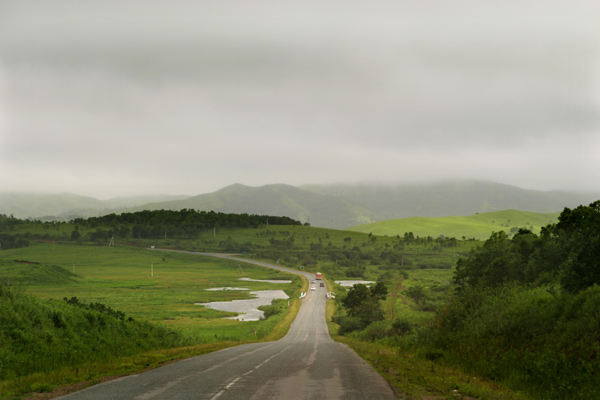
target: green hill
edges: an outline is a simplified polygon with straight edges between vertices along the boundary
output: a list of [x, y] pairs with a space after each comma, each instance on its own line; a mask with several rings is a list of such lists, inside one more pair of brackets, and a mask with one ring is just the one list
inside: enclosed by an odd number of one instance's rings
[[413, 232], [414, 236], [427, 237], [438, 237], [442, 234], [446, 237], [487, 239], [493, 231], [503, 230], [507, 233], [513, 233], [521, 227], [527, 228], [537, 233], [544, 226], [557, 221], [559, 213], [540, 213], [512, 210], [483, 213], [470, 216], [459, 216], [435, 218], [431, 217], [413, 217], [398, 219], [394, 219], [355, 226], [346, 230], [365, 233], [372, 233], [376, 235], [401, 236], [406, 232]]
[[251, 187], [239, 184], [235, 184], [212, 193], [196, 196], [183, 200], [148, 204], [126, 210], [128, 212], [164, 209], [170, 210], [193, 209], [201, 211], [210, 211], [230, 213], [243, 213], [263, 215], [287, 216], [303, 223], [307, 221], [314, 226], [332, 228], [346, 228], [354, 225], [381, 219], [383, 216], [336, 196], [323, 195], [300, 189], [293, 186], [281, 184], [267, 185], [259, 187]]

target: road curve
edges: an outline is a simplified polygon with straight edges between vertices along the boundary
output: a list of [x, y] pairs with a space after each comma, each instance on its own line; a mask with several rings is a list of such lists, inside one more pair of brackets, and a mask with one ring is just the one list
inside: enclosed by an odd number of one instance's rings
[[[379, 400], [397, 399], [389, 385], [382, 376], [352, 350], [330, 338], [325, 319], [326, 287], [317, 287], [315, 291], [309, 291], [287, 335], [279, 341], [246, 344], [183, 360], [150, 371], [113, 380], [64, 396], [59, 399], [79, 400], [124, 399], [130, 400], [197, 399], [215, 400], [266, 399], [296, 400], [301, 399]], [[198, 255], [219, 257], [281, 270], [305, 276], [309, 281], [315, 275], [267, 263], [245, 259], [223, 254], [189, 252]]]

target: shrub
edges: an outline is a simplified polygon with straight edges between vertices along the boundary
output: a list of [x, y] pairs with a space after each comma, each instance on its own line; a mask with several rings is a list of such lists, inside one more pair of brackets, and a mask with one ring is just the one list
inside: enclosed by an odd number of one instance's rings
[[360, 335], [362, 340], [374, 342], [375, 340], [384, 338], [390, 336], [390, 329], [389, 322], [385, 321], [378, 321], [369, 325]]
[[405, 335], [410, 334], [413, 332], [413, 328], [410, 322], [409, 323], [406, 319], [400, 318], [396, 318], [392, 324], [391, 329], [391, 334], [394, 335], [401, 336]]
[[338, 332], [341, 335], [345, 335], [351, 332], [362, 330], [364, 326], [360, 318], [357, 317], [341, 316], [335, 322], [340, 325]]

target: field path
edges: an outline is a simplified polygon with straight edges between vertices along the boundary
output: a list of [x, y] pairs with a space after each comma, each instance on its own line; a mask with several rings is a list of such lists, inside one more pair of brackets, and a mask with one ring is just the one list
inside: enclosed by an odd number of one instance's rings
[[[184, 399], [228, 400], [281, 399], [290, 400], [309, 399], [378, 400], [397, 399], [389, 385], [382, 376], [352, 350], [330, 338], [325, 319], [326, 288], [317, 286], [316, 291], [309, 291], [287, 335], [281, 341], [246, 344], [187, 359], [136, 375], [132, 375], [100, 384], [59, 398], [61, 399], [78, 400], [123, 399], [148, 400]], [[201, 256], [218, 257], [280, 270], [303, 276], [310, 280], [315, 279], [315, 275], [279, 266], [224, 254], [176, 251]]]

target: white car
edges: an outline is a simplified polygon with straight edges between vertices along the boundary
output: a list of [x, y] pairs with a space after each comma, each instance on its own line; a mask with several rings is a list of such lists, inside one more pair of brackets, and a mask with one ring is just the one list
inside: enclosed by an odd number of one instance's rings
[[316, 289], [316, 287], [315, 286], [311, 286], [310, 289], [311, 291], [315, 291]]

